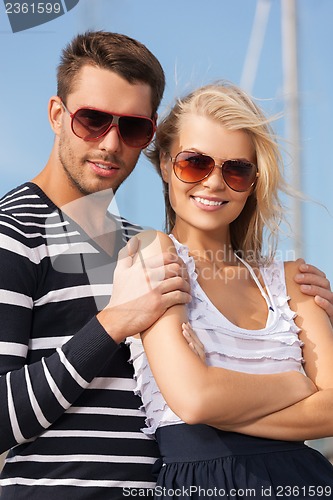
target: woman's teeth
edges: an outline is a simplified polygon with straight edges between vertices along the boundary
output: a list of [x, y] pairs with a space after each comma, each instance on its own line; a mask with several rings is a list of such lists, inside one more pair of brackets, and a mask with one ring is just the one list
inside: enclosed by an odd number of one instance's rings
[[195, 200], [205, 205], [210, 206], [219, 206], [223, 204], [225, 202], [221, 201], [214, 201], [203, 198], [198, 197], [194, 197]]

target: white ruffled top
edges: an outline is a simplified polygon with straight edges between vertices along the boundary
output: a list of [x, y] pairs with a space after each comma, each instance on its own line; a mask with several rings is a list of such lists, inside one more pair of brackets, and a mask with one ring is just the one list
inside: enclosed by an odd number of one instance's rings
[[[293, 321], [295, 314], [289, 307], [284, 274], [284, 265], [282, 261], [276, 261], [260, 270], [268, 295], [266, 295], [258, 280], [253, 276], [267, 302], [269, 312], [265, 328], [257, 330], [246, 330], [233, 324], [214, 306], [198, 283], [194, 259], [189, 254], [188, 247], [181, 244], [171, 235], [178, 254], [183, 260], [187, 266], [190, 280], [192, 299], [191, 303], [187, 305], [189, 321], [196, 334], [205, 347], [207, 365], [215, 366], [248, 373], [265, 374], [295, 370], [300, 371], [302, 367], [302, 343], [298, 336], [300, 330]], [[146, 434], [152, 436], [158, 427], [182, 423], [178, 416], [169, 408], [158, 388], [151, 371], [140, 339], [129, 337], [126, 342], [130, 346], [131, 356], [130, 360], [134, 368], [134, 377], [136, 381], [135, 393], [141, 397], [143, 405], [139, 408], [146, 414], [146, 428], [141, 430]], [[248, 264], [242, 261], [248, 268]]]

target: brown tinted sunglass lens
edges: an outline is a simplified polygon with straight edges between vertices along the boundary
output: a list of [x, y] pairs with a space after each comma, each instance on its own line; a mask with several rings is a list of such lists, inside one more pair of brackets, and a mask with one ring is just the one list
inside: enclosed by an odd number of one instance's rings
[[243, 192], [248, 190], [253, 184], [255, 180], [256, 176], [256, 166], [248, 162], [237, 160], [228, 160], [224, 162], [222, 169], [222, 174], [225, 181], [230, 188], [236, 191]]
[[197, 182], [205, 178], [211, 171], [214, 167], [214, 161], [211, 157], [204, 155], [184, 152], [177, 155], [175, 162], [175, 169], [177, 177], [185, 182]]
[[80, 109], [73, 115], [73, 129], [74, 133], [85, 140], [90, 140], [95, 139], [103, 135], [107, 131], [111, 124], [113, 119], [113, 115], [97, 110], [89, 109]]
[[121, 116], [119, 119], [118, 128], [119, 126], [119, 132], [124, 142], [128, 145], [134, 147], [144, 147], [149, 144], [154, 134], [154, 129], [153, 122], [143, 117]]

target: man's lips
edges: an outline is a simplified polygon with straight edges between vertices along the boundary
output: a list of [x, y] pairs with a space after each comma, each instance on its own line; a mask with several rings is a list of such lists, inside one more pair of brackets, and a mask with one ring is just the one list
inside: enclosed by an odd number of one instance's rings
[[99, 175], [99, 176], [106, 177], [110, 177], [116, 174], [119, 169], [119, 168], [116, 164], [108, 162], [100, 161], [87, 160], [93, 171]]
[[93, 164], [98, 168], [105, 169], [103, 170], [119, 169], [119, 167], [114, 163], [109, 162], [101, 161], [88, 160], [89, 163]]

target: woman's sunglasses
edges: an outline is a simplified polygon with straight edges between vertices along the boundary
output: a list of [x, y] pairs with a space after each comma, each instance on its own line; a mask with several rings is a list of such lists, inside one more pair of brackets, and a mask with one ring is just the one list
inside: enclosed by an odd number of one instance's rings
[[221, 171], [223, 179], [230, 189], [239, 192], [244, 192], [248, 190], [255, 184], [256, 180], [259, 175], [257, 166], [245, 160], [231, 159], [223, 161], [201, 153], [190, 151], [181, 151], [173, 158], [171, 158], [175, 175], [180, 180], [186, 183], [194, 183], [202, 181], [212, 173], [215, 167], [221, 168]]
[[110, 113], [94, 108], [79, 108], [72, 114], [62, 101], [63, 108], [71, 116], [71, 127], [74, 134], [78, 137], [86, 141], [91, 141], [98, 140], [109, 132], [112, 127], [116, 127], [119, 135], [121, 139], [127, 146], [135, 148], [145, 148], [151, 141], [155, 132], [155, 122], [150, 118], [142, 116]]

